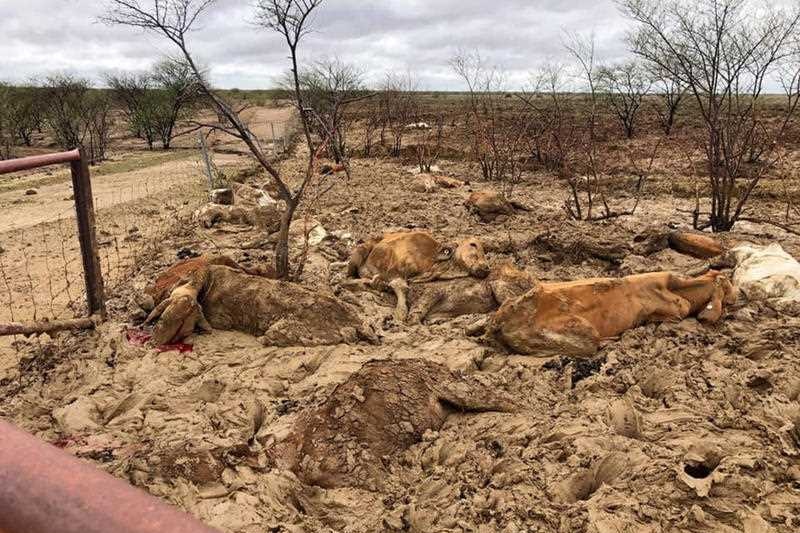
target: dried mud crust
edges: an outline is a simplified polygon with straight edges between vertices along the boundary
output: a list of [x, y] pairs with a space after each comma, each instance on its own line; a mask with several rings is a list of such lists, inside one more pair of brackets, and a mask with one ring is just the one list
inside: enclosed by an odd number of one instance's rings
[[322, 405], [303, 413], [286, 439], [271, 446], [267, 452], [276, 466], [293, 471], [305, 483], [326, 488], [356, 487], [379, 491], [386, 473], [384, 462], [391, 462], [391, 457], [420, 441], [426, 432], [439, 430], [451, 414], [459, 412], [513, 411], [514, 403], [481, 382], [455, 375], [442, 365], [416, 359], [396, 361], [371, 361], [334, 390]]
[[[197, 338], [193, 354], [158, 353], [125, 344], [120, 330], [135, 310], [130, 302], [187, 248], [197, 253], [222, 251], [251, 269], [272, 261], [271, 248], [244, 246], [262, 236], [258, 231], [224, 226], [208, 230], [193, 227], [163, 243], [162, 249], [110, 303], [113, 320], [93, 335], [57, 336], [43, 353], [34, 340], [22, 346], [22, 360], [0, 372], [0, 415], [106, 470], [180, 506], [225, 532], [519, 531], [572, 532], [796, 531], [800, 526], [800, 320], [757, 304], [732, 306], [720, 324], [708, 328], [694, 321], [640, 327], [607, 344], [594, 361], [572, 360], [555, 363], [499, 353], [464, 336], [465, 318], [431, 326], [384, 327], [380, 346], [270, 347], [242, 333], [217, 331]], [[640, 252], [634, 239], [648, 226], [685, 222], [671, 198], [646, 197], [637, 216], [603, 224], [566, 223], [561, 212], [561, 189], [546, 177], [535, 176], [518, 189], [518, 200], [531, 209], [490, 225], [467, 215], [463, 203], [467, 190], [445, 190], [431, 194], [408, 192], [409, 175], [389, 161], [354, 161], [352, 182], [337, 184], [313, 215], [329, 231], [345, 234], [312, 250], [300, 284], [312, 289], [327, 285], [333, 261], [343, 261], [355, 240], [392, 227], [423, 227], [450, 239], [474, 234], [491, 243], [490, 260], [510, 260], [546, 281], [617, 275], [660, 269], [687, 270], [697, 264], [672, 251]], [[367, 491], [356, 476], [328, 490], [306, 483], [291, 469], [274, 467], [268, 452], [272, 441], [290, 437], [304, 415], [357, 401], [356, 385], [366, 392], [376, 379], [361, 383], [363, 366], [373, 360], [396, 362], [421, 359], [427, 365], [398, 377], [380, 377], [380, 389], [422, 391], [403, 403], [415, 433], [376, 432], [378, 438], [393, 436], [369, 477], [381, 481]], [[415, 425], [412, 420], [432, 412], [424, 400], [443, 383], [438, 370], [421, 370], [434, 363], [516, 404], [513, 412], [462, 413], [456, 408], [440, 423]], [[326, 438], [330, 458], [340, 464], [363, 457], [354, 423], [340, 442]], [[365, 293], [356, 297], [361, 315], [380, 324], [391, 313], [392, 301]], [[763, 243], [778, 239], [791, 254], [800, 252], [799, 242], [787, 235], [745, 227], [729, 237]], [[572, 247], [578, 241], [631, 250], [620, 260], [584, 253], [596, 246]], [[444, 168], [457, 177], [476, 178], [473, 168], [453, 164]], [[300, 161], [288, 160], [286, 172], [302, 169]], [[354, 410], [353, 421], [366, 421], [367, 411]], [[536, 235], [556, 235], [538, 246]], [[384, 411], [394, 421], [393, 402]]]

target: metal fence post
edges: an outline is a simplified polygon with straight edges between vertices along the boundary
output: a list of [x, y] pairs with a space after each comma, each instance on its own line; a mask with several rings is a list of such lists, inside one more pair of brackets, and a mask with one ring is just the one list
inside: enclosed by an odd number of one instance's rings
[[105, 319], [106, 314], [104, 285], [98, 249], [95, 225], [94, 205], [88, 163], [83, 150], [80, 149], [80, 159], [70, 163], [78, 226], [78, 235], [81, 249], [86, 289], [87, 302], [90, 315], [98, 315]]

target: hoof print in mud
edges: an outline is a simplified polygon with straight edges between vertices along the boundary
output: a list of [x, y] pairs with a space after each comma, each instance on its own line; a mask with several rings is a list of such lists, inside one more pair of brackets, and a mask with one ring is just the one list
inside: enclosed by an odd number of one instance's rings
[[552, 491], [556, 499], [564, 503], [572, 503], [589, 500], [603, 485], [611, 485], [619, 478], [631, 470], [632, 466], [628, 457], [622, 453], [615, 452], [607, 455], [593, 464], [554, 486]]

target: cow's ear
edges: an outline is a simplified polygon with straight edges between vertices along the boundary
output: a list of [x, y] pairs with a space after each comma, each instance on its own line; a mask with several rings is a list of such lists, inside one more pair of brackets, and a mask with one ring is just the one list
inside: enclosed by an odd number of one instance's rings
[[439, 261], [445, 261], [451, 259], [454, 251], [454, 247], [450, 246], [442, 246], [440, 249], [436, 259]]

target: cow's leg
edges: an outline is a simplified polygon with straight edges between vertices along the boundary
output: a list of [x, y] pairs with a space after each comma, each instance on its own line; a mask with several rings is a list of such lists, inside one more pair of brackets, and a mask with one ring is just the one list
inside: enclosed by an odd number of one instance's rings
[[197, 326], [201, 331], [206, 332], [212, 332], [213, 328], [206, 318], [203, 311], [202, 307], [198, 304], [197, 311], [199, 315], [197, 319]]
[[[679, 322], [685, 319], [691, 314], [692, 306], [688, 300], [675, 293], [665, 290], [661, 297], [654, 301], [647, 321], [652, 322]], [[632, 324], [631, 327], [634, 327], [641, 324]]]
[[723, 278], [717, 278], [713, 294], [706, 307], [698, 315], [698, 319], [703, 322], [710, 323], [715, 323], [719, 321], [723, 313], [723, 301], [727, 298], [728, 292], [724, 284], [727, 280]]
[[153, 309], [145, 320], [145, 324], [149, 324], [154, 322], [161, 317], [164, 312], [171, 303], [169, 299], [163, 301]]
[[370, 284], [371, 280], [365, 279], [346, 279], [339, 282], [339, 287], [347, 289], [355, 292], [371, 290]]
[[394, 318], [397, 323], [405, 323], [408, 316], [408, 312], [407, 293], [409, 288], [407, 282], [401, 278], [394, 278], [389, 284], [389, 286], [393, 291], [397, 299], [396, 307], [394, 313]]
[[338, 286], [355, 292], [376, 290], [381, 291], [387, 290], [387, 284], [376, 275], [374, 278], [366, 278], [346, 279], [340, 282]]
[[408, 321], [412, 324], [420, 324], [424, 322], [428, 315], [438, 303], [442, 301], [444, 295], [443, 291], [434, 289], [426, 289], [421, 297], [417, 301], [413, 302], [413, 310], [410, 312]]
[[715, 272], [711, 272], [703, 276], [695, 278], [686, 278], [681, 276], [671, 275], [668, 282], [668, 289], [670, 293], [675, 294], [688, 302], [690, 310], [681, 318], [685, 318], [693, 314], [702, 320], [714, 322], [720, 319], [722, 312], [722, 303], [731, 300], [733, 291], [728, 279]]

